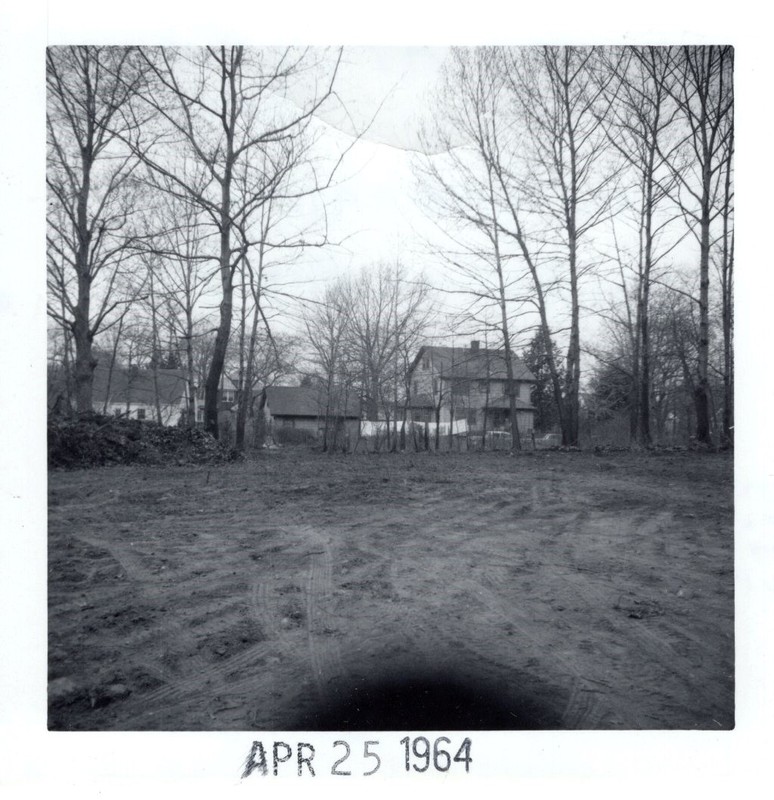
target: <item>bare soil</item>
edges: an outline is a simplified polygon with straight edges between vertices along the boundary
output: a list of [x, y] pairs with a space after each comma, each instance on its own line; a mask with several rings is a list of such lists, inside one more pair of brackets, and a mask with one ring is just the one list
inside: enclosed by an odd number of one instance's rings
[[49, 728], [73, 730], [729, 729], [734, 725], [734, 603], [732, 458], [724, 454], [603, 454], [542, 452], [512, 457], [502, 453], [331, 456], [288, 447], [248, 462], [208, 466], [119, 466], [49, 473]]

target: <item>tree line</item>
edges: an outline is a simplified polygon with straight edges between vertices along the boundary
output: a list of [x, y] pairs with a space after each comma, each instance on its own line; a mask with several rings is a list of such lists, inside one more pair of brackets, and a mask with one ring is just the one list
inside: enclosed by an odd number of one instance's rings
[[[48, 313], [64, 332], [65, 370], [72, 376], [74, 405], [78, 412], [91, 412], [96, 338], [113, 331], [120, 340], [128, 315], [142, 304], [150, 319], [154, 350], [165, 323], [184, 344], [189, 381], [193, 379], [194, 344], [203, 301], [214, 293], [217, 306], [203, 324], [213, 336], [204, 381], [204, 420], [207, 431], [218, 434], [218, 398], [235, 316], [235, 291], [241, 286], [243, 325], [238, 329], [254, 343], [265, 316], [261, 306], [271, 289], [266, 267], [287, 262], [299, 250], [327, 243], [325, 220], [308, 231], [293, 224], [295, 208], [305, 201], [313, 202], [329, 187], [345, 153], [317, 147], [320, 134], [313, 121], [321, 106], [332, 101], [341, 54], [308, 49], [250, 49], [242, 47], [162, 48], [84, 46], [47, 49]], [[254, 348], [245, 347], [244, 378], [250, 382]]]
[[[725, 46], [675, 47], [490, 47], [454, 49], [445, 70], [434, 119], [423, 132], [429, 156], [418, 165], [429, 209], [439, 218], [453, 223], [443, 253], [446, 269], [469, 299], [468, 324], [494, 332], [509, 352], [516, 330], [541, 348], [541, 392], [550, 391], [553, 416], [567, 446], [579, 444], [584, 394], [593, 393], [593, 376], [613, 365], [626, 380], [631, 441], [651, 444], [654, 397], [663, 393], [653, 366], [663, 349], [653, 338], [654, 313], [662, 336], [664, 307], [672, 307], [674, 337], [673, 350], [680, 353], [682, 386], [690, 392], [696, 441], [731, 443], [733, 427], [733, 49]], [[593, 342], [581, 342], [581, 322], [605, 323]], [[593, 363], [582, 381], [581, 354]]]
[[[410, 399], [409, 367], [418, 347], [429, 334], [448, 340], [473, 333], [502, 349], [509, 369], [517, 351], [536, 376], [537, 428], [561, 430], [564, 444], [577, 445], [587, 420], [625, 414], [629, 439], [645, 445], [662, 438], [667, 414], [689, 416], [697, 441], [731, 443], [733, 430], [733, 50], [728, 47], [632, 47], [452, 48], [422, 138], [427, 154], [414, 161], [422, 198], [444, 235], [431, 243], [429, 263], [441, 264], [431, 278], [415, 275], [387, 260], [330, 283], [319, 298], [308, 300], [292, 335], [275, 333], [271, 318], [292, 295], [293, 264], [302, 252], [330, 245], [324, 199], [357, 135], [344, 144], [328, 139], [315, 114], [338, 99], [335, 88], [342, 56], [338, 50], [225, 47], [51, 47], [47, 52], [48, 312], [56, 331], [52, 355], [64, 374], [68, 404], [80, 412], [91, 411], [95, 364], [179, 368], [187, 375], [190, 420], [195, 419], [196, 390], [203, 386], [204, 426], [218, 436], [218, 398], [225, 373], [237, 384], [236, 443], [241, 447], [255, 387], [294, 373], [328, 387], [328, 398], [356, 393], [367, 419], [405, 420]], [[442, 329], [430, 298], [431, 287], [455, 306]], [[515, 422], [516, 383], [509, 374], [510, 419]]]

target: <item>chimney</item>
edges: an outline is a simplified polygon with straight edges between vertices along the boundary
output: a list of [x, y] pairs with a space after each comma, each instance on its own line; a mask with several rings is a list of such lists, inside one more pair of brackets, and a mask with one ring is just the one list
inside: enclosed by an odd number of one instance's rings
[[472, 340], [471, 343], [471, 348], [470, 348], [472, 352], [476, 352], [479, 350], [480, 342], [479, 340]]

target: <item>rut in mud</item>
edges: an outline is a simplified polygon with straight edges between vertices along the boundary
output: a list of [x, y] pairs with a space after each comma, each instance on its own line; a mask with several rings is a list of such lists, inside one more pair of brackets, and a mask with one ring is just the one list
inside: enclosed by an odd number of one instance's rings
[[246, 463], [206, 467], [114, 467], [49, 474], [49, 726], [54, 729], [91, 730], [623, 729], [666, 728], [727, 729], [734, 726], [733, 563], [732, 461], [729, 456], [687, 453], [665, 455], [541, 453], [510, 458], [501, 453], [327, 456], [289, 448]]

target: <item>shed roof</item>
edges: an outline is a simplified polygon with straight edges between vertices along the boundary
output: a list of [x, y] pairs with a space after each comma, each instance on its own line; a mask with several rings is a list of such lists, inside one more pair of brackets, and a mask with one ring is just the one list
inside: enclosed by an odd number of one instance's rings
[[92, 396], [94, 403], [125, 404], [129, 402], [146, 405], [154, 405], [156, 401], [156, 382], [157, 380], [159, 401], [161, 405], [178, 405], [186, 398], [186, 380], [184, 370], [157, 369], [156, 381], [152, 370], [126, 368], [121, 366], [114, 367], [112, 371], [107, 367], [98, 365], [94, 372]]
[[[308, 417], [313, 417], [317, 418], [326, 415], [327, 399], [326, 391], [321, 387], [302, 387], [274, 386], [265, 388], [263, 404], [268, 405], [271, 416]], [[339, 392], [333, 392], [331, 413], [336, 416], [359, 419], [360, 415], [359, 404], [353, 392], [346, 397], [346, 409], [344, 410], [343, 397], [338, 397]]]

